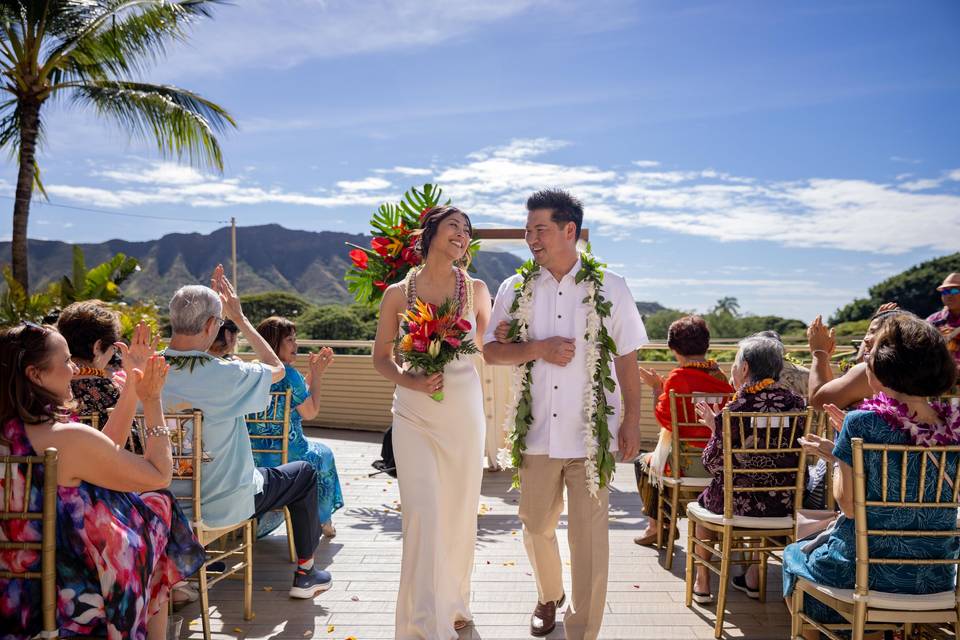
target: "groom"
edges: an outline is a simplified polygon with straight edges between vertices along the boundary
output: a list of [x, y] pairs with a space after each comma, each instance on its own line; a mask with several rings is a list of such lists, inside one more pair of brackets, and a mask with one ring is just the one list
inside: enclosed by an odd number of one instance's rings
[[[501, 283], [484, 340], [483, 356], [488, 364], [515, 365], [533, 364], [529, 375], [532, 410], [519, 474], [521, 486], [519, 516], [523, 524], [524, 543], [537, 581], [538, 603], [531, 618], [530, 631], [533, 636], [547, 636], [555, 627], [557, 609], [565, 603], [560, 555], [555, 531], [563, 508], [564, 487], [569, 501], [568, 526], [573, 592], [564, 620], [567, 639], [597, 639], [602, 623], [608, 579], [608, 487], [600, 487], [593, 496], [588, 488], [588, 452], [585, 443], [585, 390], [593, 383], [586, 359], [589, 280], [576, 281], [583, 264], [576, 245], [582, 227], [583, 211], [580, 201], [562, 190], [543, 190], [532, 195], [527, 202], [526, 240], [540, 273], [527, 281], [520, 273]], [[641, 382], [638, 369], [636, 350], [648, 341], [643, 323], [623, 276], [603, 270], [603, 284], [598, 293], [611, 306], [609, 315], [601, 321], [616, 345], [610, 376], [618, 383], [615, 392], [606, 395], [613, 414], [608, 417], [611, 451], [619, 450], [625, 462], [638, 455]], [[507, 341], [507, 324], [523, 311], [511, 311], [516, 294], [528, 290], [533, 297], [526, 310], [527, 341]]]

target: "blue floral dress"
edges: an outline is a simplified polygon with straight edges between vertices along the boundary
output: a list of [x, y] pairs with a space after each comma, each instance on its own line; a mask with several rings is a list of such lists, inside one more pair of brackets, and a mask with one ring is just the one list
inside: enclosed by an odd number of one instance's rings
[[[808, 554], [803, 551], [804, 542], [793, 543], [785, 549], [783, 560], [784, 597], [791, 597], [798, 576], [819, 584], [848, 589], [855, 588], [856, 556], [855, 529], [853, 520], [841, 515], [832, 533], [826, 541]], [[871, 565], [869, 573], [869, 589], [891, 593], [926, 594], [952, 590], [955, 584], [955, 565], [881, 565]], [[847, 414], [833, 452], [837, 458], [852, 467], [853, 459], [851, 439], [859, 437], [867, 443], [913, 444], [907, 432], [890, 427], [876, 412], [857, 410]], [[870, 530], [946, 530], [955, 526], [957, 511], [950, 509], [870, 508], [868, 514]], [[869, 539], [870, 558], [896, 557], [911, 558], [957, 558], [960, 544], [955, 538], [929, 537], [880, 537]], [[835, 610], [807, 596], [804, 601], [804, 612], [822, 623], [843, 623], [843, 619]], [[901, 460], [898, 453], [889, 453], [888, 489], [899, 494], [901, 478]], [[919, 456], [909, 458], [907, 493], [908, 499], [915, 500], [919, 489], [915, 480], [918, 476]], [[868, 477], [867, 500], [878, 500], [882, 494], [882, 477], [872, 473]], [[937, 470], [928, 463], [925, 493], [926, 499], [932, 501], [936, 491]], [[864, 452], [864, 463], [867, 468], [880, 468], [881, 452]], [[947, 456], [947, 477], [955, 477], [958, 460], [956, 455]]]
[[[146, 640], [148, 618], [165, 606], [171, 586], [197, 571], [206, 556], [194, 536], [190, 524], [168, 491], [138, 493], [113, 491], [84, 482], [75, 487], [58, 486], [56, 551], [57, 621], [62, 638], [74, 635]], [[31, 638], [41, 630], [41, 580], [0, 579], [0, 640]], [[25, 464], [7, 481], [0, 477], [0, 501], [12, 496], [12, 506], [19, 510], [27, 501], [31, 510], [39, 510], [42, 503], [43, 465], [34, 466], [29, 496], [24, 493], [26, 486]], [[13, 419], [4, 424], [0, 436], [0, 454], [36, 456], [21, 420]], [[41, 541], [42, 525], [39, 520], [9, 520], [0, 522], [0, 540], [28, 542]], [[32, 550], [0, 551], [0, 571], [40, 571], [40, 553]]]
[[[286, 377], [271, 386], [271, 393], [283, 392], [291, 388], [291, 409], [288, 451], [288, 462], [302, 460], [307, 461], [316, 469], [318, 482], [319, 516], [321, 523], [330, 522], [333, 513], [344, 506], [343, 498], [333, 453], [329, 447], [321, 443], [307, 440], [303, 432], [302, 419], [296, 408], [308, 399], [309, 393], [304, 377], [296, 368], [289, 364], [285, 365]], [[269, 512], [260, 519], [257, 533], [259, 537], [265, 536], [284, 522], [282, 512]], [[277, 467], [281, 462], [281, 454], [254, 453], [254, 464], [259, 467]], [[255, 435], [268, 435], [275, 433], [276, 425], [248, 421], [248, 430]], [[269, 448], [280, 448], [279, 442], [271, 441]], [[277, 417], [282, 419], [282, 408]]]

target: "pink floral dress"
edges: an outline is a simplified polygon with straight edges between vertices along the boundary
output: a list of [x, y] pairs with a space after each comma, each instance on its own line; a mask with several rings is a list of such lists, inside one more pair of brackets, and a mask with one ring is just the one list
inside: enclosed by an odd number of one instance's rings
[[[204, 551], [195, 538], [188, 521], [168, 491], [138, 493], [113, 491], [84, 482], [75, 487], [58, 486], [56, 559], [58, 600], [57, 615], [61, 638], [76, 635], [145, 640], [148, 618], [165, 605], [172, 585], [195, 572], [204, 560]], [[27, 639], [40, 631], [40, 580], [0, 579], [0, 639]], [[26, 486], [25, 465], [7, 482], [0, 476], [0, 501], [7, 500], [7, 492], [12, 492], [12, 507], [19, 510], [27, 499], [32, 510], [40, 510], [44, 469], [34, 466], [30, 495], [23, 495]], [[12, 418], [0, 429], [0, 455], [35, 455], [21, 420]], [[41, 522], [10, 520], [0, 522], [0, 541], [40, 541]], [[27, 551], [0, 551], [0, 571], [40, 570], [39, 552]]]

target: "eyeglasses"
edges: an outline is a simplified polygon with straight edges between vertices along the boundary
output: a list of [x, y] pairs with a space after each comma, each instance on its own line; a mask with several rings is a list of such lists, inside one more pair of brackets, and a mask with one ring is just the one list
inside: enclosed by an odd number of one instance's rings
[[956, 287], [951, 288], [938, 290], [941, 295], [956, 295], [960, 294], [960, 288]]
[[218, 329], [224, 325], [226, 321], [222, 318], [218, 316], [212, 316], [217, 320], [218, 324]]

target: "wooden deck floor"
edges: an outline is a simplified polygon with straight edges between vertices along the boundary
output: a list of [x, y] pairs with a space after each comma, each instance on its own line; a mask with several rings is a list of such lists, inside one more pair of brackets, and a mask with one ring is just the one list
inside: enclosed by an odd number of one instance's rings
[[[379, 457], [380, 434], [311, 429], [307, 436], [322, 438], [335, 452], [346, 505], [333, 518], [339, 534], [332, 540], [322, 540], [316, 555], [318, 564], [332, 572], [335, 586], [312, 601], [290, 600], [287, 595], [292, 576], [283, 529], [256, 544], [255, 559], [254, 621], [243, 621], [239, 582], [220, 583], [211, 592], [214, 638], [318, 638], [362, 640], [393, 637], [394, 607], [399, 578], [401, 554], [399, 496], [396, 481], [387, 477], [367, 478], [371, 462]], [[631, 466], [620, 464], [611, 495], [610, 532], [611, 554], [607, 607], [601, 639], [713, 638], [714, 607], [689, 609], [683, 604], [685, 555], [678, 545], [672, 573], [663, 569], [654, 550], [633, 545], [632, 538], [643, 522]], [[510, 472], [486, 473], [483, 484], [476, 565], [473, 577], [473, 611], [476, 624], [460, 633], [461, 639], [528, 638], [528, 619], [536, 601], [536, 590], [522, 542], [516, 492], [508, 492]], [[768, 602], [764, 605], [730, 589], [724, 636], [757, 639], [788, 638], [790, 621], [780, 595], [779, 565], [770, 570]], [[198, 606], [194, 603], [177, 612], [185, 618], [182, 638], [202, 638]], [[565, 515], [558, 532], [565, 561], [569, 556], [566, 544]], [[549, 638], [563, 638], [562, 624]], [[565, 577], [569, 594], [569, 573]]]

